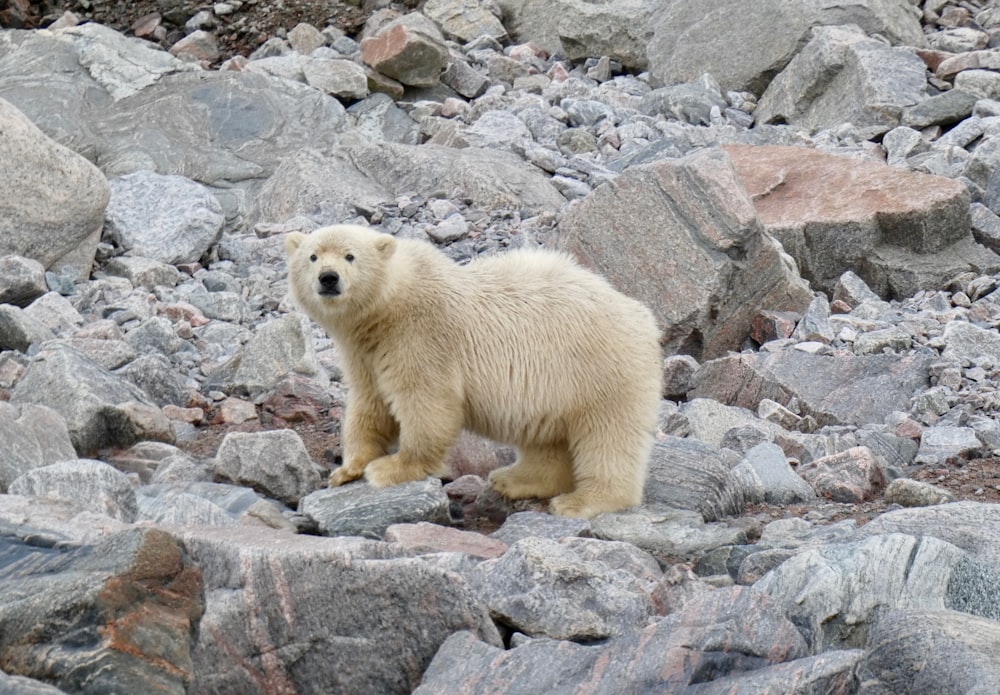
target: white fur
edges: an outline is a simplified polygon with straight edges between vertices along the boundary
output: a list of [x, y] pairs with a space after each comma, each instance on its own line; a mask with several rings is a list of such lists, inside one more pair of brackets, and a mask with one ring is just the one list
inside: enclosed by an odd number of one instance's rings
[[[335, 485], [364, 476], [375, 485], [389, 485], [443, 473], [443, 459], [463, 427], [519, 449], [519, 461], [490, 475], [490, 483], [508, 498], [553, 497], [553, 510], [562, 515], [583, 517], [636, 505], [641, 500], [660, 398], [662, 362], [657, 324], [650, 311], [558, 252], [519, 250], [458, 266], [428, 243], [394, 238], [363, 227], [342, 225], [286, 237], [291, 293], [300, 307], [331, 334], [341, 350], [350, 390], [344, 429], [345, 463], [330, 479]], [[341, 295], [321, 297], [317, 278], [323, 270], [339, 273]]]

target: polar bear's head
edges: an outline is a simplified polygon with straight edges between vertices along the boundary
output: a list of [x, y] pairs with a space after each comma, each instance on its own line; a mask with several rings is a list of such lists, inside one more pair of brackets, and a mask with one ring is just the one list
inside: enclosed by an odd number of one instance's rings
[[337, 225], [318, 229], [307, 235], [296, 232], [289, 233], [284, 241], [288, 262], [290, 290], [298, 305], [316, 321], [322, 323], [333, 314], [350, 308], [355, 310], [375, 300], [385, 282], [387, 261], [395, 251], [397, 241], [391, 236], [358, 225]]

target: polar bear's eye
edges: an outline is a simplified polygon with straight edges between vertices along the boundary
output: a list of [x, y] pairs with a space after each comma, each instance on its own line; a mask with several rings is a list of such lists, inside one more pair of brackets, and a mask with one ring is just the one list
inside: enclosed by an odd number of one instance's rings
[[318, 256], [315, 254], [311, 254], [310, 256], [310, 260], [311, 262], [315, 262], [318, 260]]
[[345, 255], [345, 260], [352, 263], [355, 258], [353, 254], [349, 253]]

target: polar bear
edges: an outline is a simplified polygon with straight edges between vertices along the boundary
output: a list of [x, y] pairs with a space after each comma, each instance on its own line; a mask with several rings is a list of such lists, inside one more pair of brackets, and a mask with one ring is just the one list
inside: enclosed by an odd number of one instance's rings
[[506, 498], [552, 498], [551, 509], [559, 515], [584, 518], [633, 506], [641, 501], [660, 403], [662, 362], [657, 324], [651, 312], [560, 252], [522, 249], [458, 265], [429, 243], [399, 238], [357, 225], [338, 225], [286, 236], [290, 292], [298, 307], [327, 331], [341, 351], [349, 395], [343, 426], [344, 464], [329, 478], [332, 486], [362, 478], [379, 487], [446, 474], [444, 458], [463, 428], [519, 449], [516, 463], [492, 472], [488, 482]]

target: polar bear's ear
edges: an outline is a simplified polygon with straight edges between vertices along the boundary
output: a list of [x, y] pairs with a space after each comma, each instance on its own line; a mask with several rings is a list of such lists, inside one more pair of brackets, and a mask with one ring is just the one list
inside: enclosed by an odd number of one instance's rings
[[376, 250], [381, 257], [386, 258], [390, 257], [395, 251], [397, 243], [394, 237], [387, 235], [380, 235], [375, 244]]
[[300, 246], [306, 240], [306, 235], [299, 232], [290, 232], [285, 236], [284, 243], [284, 247], [287, 255], [291, 256]]

